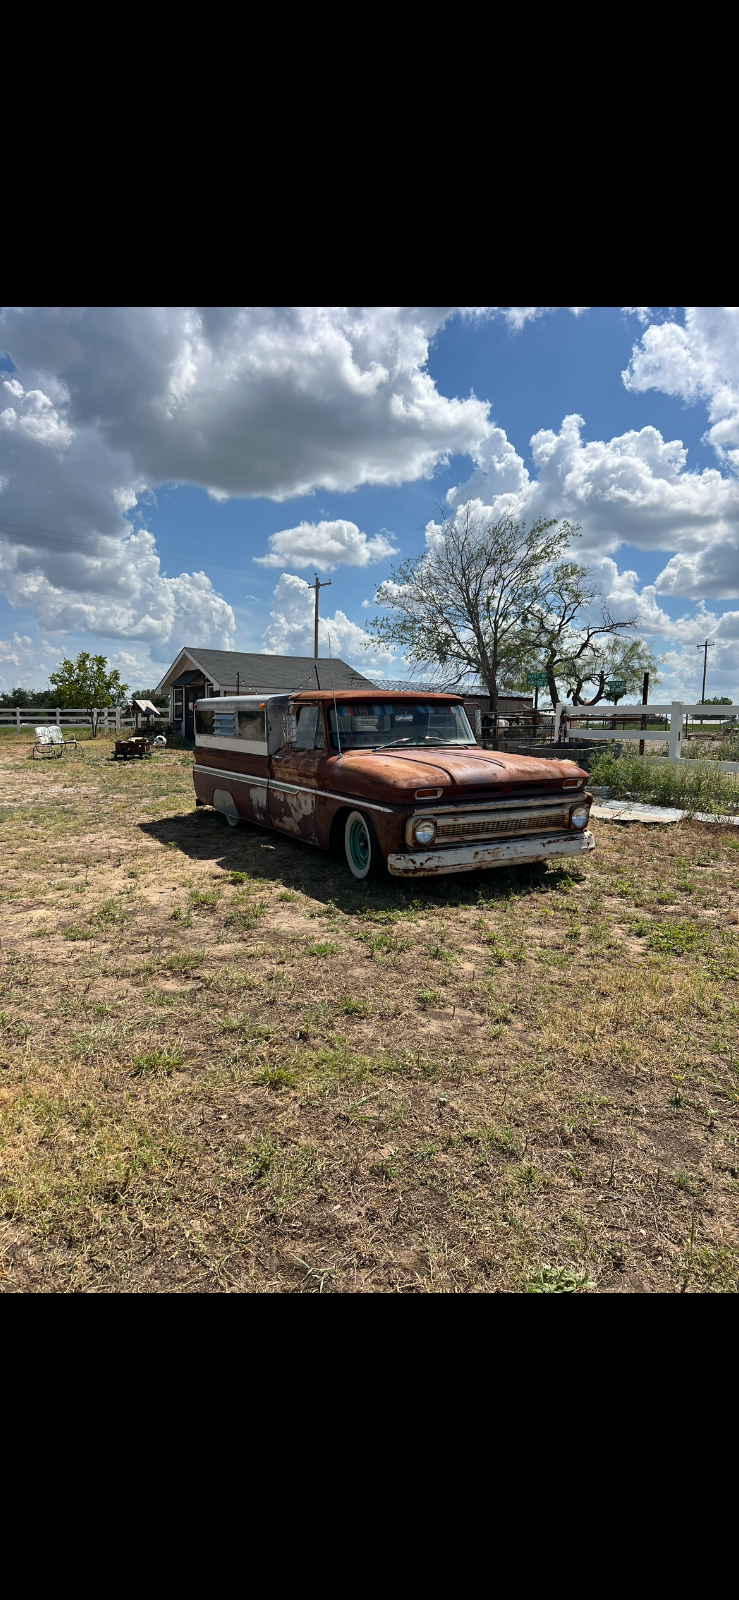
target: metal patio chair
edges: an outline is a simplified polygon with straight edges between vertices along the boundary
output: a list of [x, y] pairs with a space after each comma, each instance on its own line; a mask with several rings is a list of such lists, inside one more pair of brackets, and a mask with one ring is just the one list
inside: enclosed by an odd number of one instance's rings
[[32, 759], [52, 759], [63, 756], [64, 750], [68, 748], [77, 749], [77, 741], [75, 736], [65, 739], [60, 726], [54, 724], [35, 726], [36, 739], [32, 751]]

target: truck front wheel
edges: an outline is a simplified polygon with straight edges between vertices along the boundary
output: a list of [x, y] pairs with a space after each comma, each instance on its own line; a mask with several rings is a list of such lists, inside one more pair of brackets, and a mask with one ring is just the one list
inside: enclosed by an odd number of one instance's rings
[[346, 860], [350, 871], [356, 879], [362, 880], [383, 874], [385, 866], [372, 822], [357, 810], [350, 812], [346, 820], [344, 836]]

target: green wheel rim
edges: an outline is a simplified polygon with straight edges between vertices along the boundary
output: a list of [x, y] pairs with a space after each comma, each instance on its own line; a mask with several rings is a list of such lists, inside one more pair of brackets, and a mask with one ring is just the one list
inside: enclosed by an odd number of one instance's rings
[[362, 821], [358, 820], [352, 823], [349, 834], [349, 847], [352, 861], [359, 871], [365, 871], [368, 865], [370, 856], [370, 842], [366, 826]]

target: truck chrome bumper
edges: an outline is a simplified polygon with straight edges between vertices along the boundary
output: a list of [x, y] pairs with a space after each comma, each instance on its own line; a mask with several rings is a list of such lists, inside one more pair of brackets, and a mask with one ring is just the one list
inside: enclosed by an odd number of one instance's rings
[[530, 862], [548, 861], [572, 857], [593, 850], [596, 842], [592, 833], [586, 831], [579, 833], [541, 834], [526, 838], [426, 851], [418, 850], [411, 853], [391, 853], [386, 860], [391, 875], [413, 877], [484, 869]]

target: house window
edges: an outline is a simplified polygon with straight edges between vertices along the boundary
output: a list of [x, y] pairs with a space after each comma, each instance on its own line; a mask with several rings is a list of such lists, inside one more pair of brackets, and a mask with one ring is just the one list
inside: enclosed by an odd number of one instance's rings
[[182, 720], [183, 712], [183, 692], [182, 688], [175, 688], [173, 692], [174, 698], [173, 714], [175, 720]]

